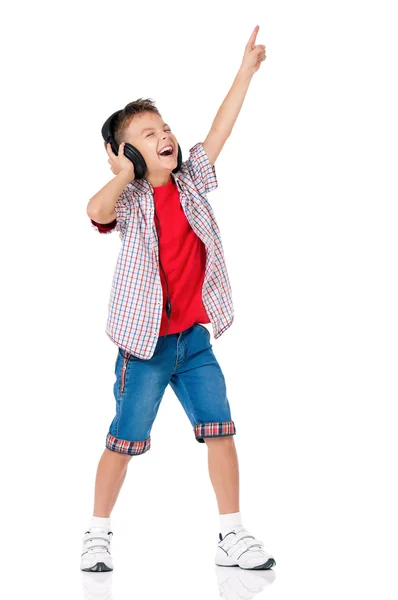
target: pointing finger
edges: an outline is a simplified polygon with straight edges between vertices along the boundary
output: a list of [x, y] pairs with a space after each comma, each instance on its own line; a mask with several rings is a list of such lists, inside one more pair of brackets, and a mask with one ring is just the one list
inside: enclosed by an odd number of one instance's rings
[[259, 26], [257, 25], [254, 29], [252, 33], [248, 42], [247, 46], [249, 49], [253, 49], [254, 47], [258, 31], [259, 31]]

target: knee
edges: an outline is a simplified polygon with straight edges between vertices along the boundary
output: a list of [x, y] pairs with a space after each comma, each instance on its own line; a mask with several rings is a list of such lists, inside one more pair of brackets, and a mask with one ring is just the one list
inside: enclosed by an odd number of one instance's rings
[[106, 448], [105, 447], [105, 451], [112, 460], [117, 462], [122, 465], [127, 465], [133, 456], [131, 455]]
[[227, 436], [211, 437], [203, 438], [205, 442], [208, 446], [217, 445], [226, 445], [224, 446], [234, 445], [234, 440], [232, 435]]

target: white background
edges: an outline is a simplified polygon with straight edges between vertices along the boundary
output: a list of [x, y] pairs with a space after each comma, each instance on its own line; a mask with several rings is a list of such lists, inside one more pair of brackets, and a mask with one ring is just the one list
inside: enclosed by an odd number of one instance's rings
[[[208, 196], [220, 228], [234, 300], [235, 322], [212, 346], [224, 373], [237, 434], [243, 522], [276, 558], [275, 577], [258, 598], [397, 598], [398, 544], [396, 473], [397, 445], [397, 186], [397, 37], [391, 2], [248, 1], [238, 4], [215, 2], [115, 2], [23, 3], [2, 10], [2, 296], [2, 548], [2, 586], [8, 598], [83, 598], [83, 585], [79, 567], [82, 537], [92, 514], [95, 473], [114, 411], [113, 385], [116, 348], [104, 333], [112, 274], [121, 243], [118, 234], [98, 235], [86, 215], [87, 202], [112, 177], [101, 137], [102, 124], [111, 113], [140, 97], [151, 97], [178, 138], [185, 161], [190, 147], [205, 138], [239, 68], [246, 43], [255, 25], [261, 26], [256, 42], [267, 46], [267, 58], [253, 78], [235, 127], [216, 163], [219, 188]], [[145, 455], [133, 458], [112, 517], [114, 562], [112, 592], [115, 600], [138, 597], [219, 598], [214, 560], [219, 528], [217, 506], [207, 470], [207, 447], [195, 441], [191, 426], [173, 391], [168, 387], [152, 430], [152, 448]], [[240, 573], [231, 569], [224, 586], [230, 597]]]

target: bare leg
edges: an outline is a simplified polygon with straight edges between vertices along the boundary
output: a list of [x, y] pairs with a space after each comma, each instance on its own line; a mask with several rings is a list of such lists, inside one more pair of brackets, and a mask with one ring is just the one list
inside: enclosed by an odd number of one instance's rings
[[223, 514], [239, 512], [239, 473], [238, 460], [233, 436], [224, 436], [226, 437], [204, 438], [208, 448], [208, 465], [210, 478], [215, 492], [218, 505], [219, 513]]
[[132, 456], [109, 450], [105, 448], [98, 465], [96, 477], [95, 488], [94, 510], [93, 515], [99, 517], [110, 517], [113, 508], [115, 504], [126, 475], [128, 463]]

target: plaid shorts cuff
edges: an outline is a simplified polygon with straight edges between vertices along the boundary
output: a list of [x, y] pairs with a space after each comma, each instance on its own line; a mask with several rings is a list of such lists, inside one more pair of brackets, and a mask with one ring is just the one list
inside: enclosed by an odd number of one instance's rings
[[125, 454], [134, 455], [142, 454], [150, 449], [151, 442], [151, 438], [141, 441], [132, 441], [122, 440], [115, 437], [108, 433], [106, 440], [106, 448], [110, 450]]
[[232, 435], [236, 434], [236, 430], [235, 425], [233, 421], [228, 421], [224, 422], [200, 423], [194, 426], [194, 430], [195, 436], [197, 441], [201, 443], [205, 443], [203, 438], [212, 437], [216, 437]]

